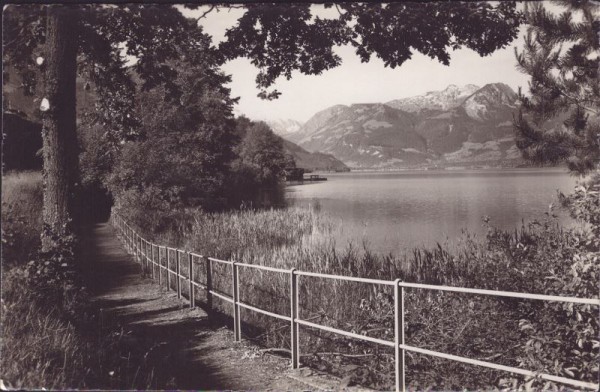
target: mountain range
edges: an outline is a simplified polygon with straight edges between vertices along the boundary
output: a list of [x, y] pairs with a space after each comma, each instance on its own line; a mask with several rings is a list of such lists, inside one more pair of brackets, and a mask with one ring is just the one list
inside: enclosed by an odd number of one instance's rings
[[263, 120], [271, 129], [271, 130], [283, 140], [283, 145], [285, 152], [293, 157], [297, 167], [313, 171], [321, 170], [322, 171], [349, 171], [350, 169], [342, 162], [330, 154], [323, 153], [316, 151], [310, 152], [294, 143], [286, 139], [287, 136], [297, 131], [302, 127], [302, 123], [296, 120], [290, 119], [277, 119], [275, 120]]
[[293, 157], [297, 167], [309, 170], [310, 171], [349, 171], [350, 169], [342, 162], [330, 154], [318, 152], [310, 152], [294, 143], [282, 138], [285, 152]]
[[298, 130], [285, 133], [281, 136], [312, 152], [330, 153], [351, 168], [388, 169], [425, 166], [441, 166], [503, 164], [520, 162], [520, 154], [515, 144], [512, 120], [517, 108], [517, 95], [507, 84], [493, 83], [480, 87], [470, 84], [462, 87], [451, 85], [442, 91], [434, 91], [418, 96], [395, 100], [385, 103], [371, 103], [333, 106], [317, 113]]

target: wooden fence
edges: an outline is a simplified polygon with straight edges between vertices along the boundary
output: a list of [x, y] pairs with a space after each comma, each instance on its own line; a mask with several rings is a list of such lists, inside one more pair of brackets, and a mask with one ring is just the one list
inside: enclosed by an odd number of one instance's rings
[[[592, 305], [600, 306], [600, 299], [592, 299], [466, 288], [402, 282], [399, 278], [393, 281], [334, 275], [283, 269], [223, 260], [152, 243], [143, 238], [121, 217], [113, 213], [111, 220], [124, 242], [126, 248], [142, 265], [146, 271], [151, 270], [152, 279], [158, 278], [159, 285], [163, 284], [163, 270], [166, 277], [166, 289], [171, 290], [170, 277], [175, 276], [175, 287], [178, 297], [182, 296], [182, 278], [189, 286], [189, 297], [190, 307], [195, 307], [195, 287], [205, 290], [207, 295], [207, 305], [211, 308], [213, 296], [219, 298], [232, 304], [234, 337], [236, 341], [241, 341], [241, 326], [240, 307], [272, 317], [290, 322], [291, 334], [291, 368], [299, 368], [299, 325], [318, 329], [356, 339], [394, 348], [395, 352], [395, 391], [405, 391], [405, 352], [408, 351], [459, 362], [555, 382], [575, 387], [598, 390], [599, 384], [517, 368], [416, 347], [405, 344], [404, 331], [404, 289], [410, 288], [522, 299]], [[300, 319], [298, 281], [299, 277], [340, 280], [367, 284], [392, 286], [394, 290], [395, 316], [395, 339], [391, 341], [354, 333]], [[270, 312], [240, 301], [239, 294], [240, 283], [238, 271], [241, 267], [274, 272], [288, 275], [290, 284], [290, 315], [284, 315]], [[232, 292], [227, 294], [218, 291], [212, 287], [212, 263], [228, 265], [231, 269]], [[202, 264], [206, 272], [206, 282], [201, 283], [194, 280], [194, 268]], [[181, 275], [181, 264], [187, 262], [188, 276]], [[162, 263], [161, 253], [166, 263]]]

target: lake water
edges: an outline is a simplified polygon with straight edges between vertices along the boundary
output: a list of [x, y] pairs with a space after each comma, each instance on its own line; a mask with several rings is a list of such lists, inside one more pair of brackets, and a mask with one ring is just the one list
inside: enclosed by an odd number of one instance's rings
[[[438, 242], [449, 240], [450, 245], [465, 229], [480, 236], [485, 234], [482, 218], [488, 215], [494, 226], [506, 229], [513, 229], [521, 225], [521, 220], [529, 221], [543, 218], [551, 203], [557, 203], [556, 191], [571, 192], [577, 179], [570, 176], [565, 169], [511, 169], [506, 170], [419, 171], [385, 172], [326, 173], [328, 181], [286, 187], [286, 198], [290, 204], [308, 207], [316, 207], [334, 221], [338, 246], [343, 247], [350, 241], [359, 246], [366, 239], [374, 250], [399, 254], [416, 246], [433, 246]], [[563, 221], [568, 222], [570, 218], [559, 213]]]

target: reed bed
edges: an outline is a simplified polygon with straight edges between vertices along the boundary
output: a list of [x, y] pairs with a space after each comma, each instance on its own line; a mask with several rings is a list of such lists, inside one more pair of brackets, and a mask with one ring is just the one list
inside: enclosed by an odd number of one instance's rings
[[[549, 218], [545, 223], [533, 222], [512, 232], [497, 230], [490, 226], [487, 237], [480, 240], [465, 232], [452, 249], [440, 245], [432, 249], [413, 249], [400, 256], [376, 254], [365, 245], [358, 247], [351, 244], [341, 250], [336, 246], [333, 227], [329, 219], [315, 209], [290, 208], [267, 210], [247, 210], [209, 214], [188, 210], [156, 233], [147, 232], [155, 241], [216, 258], [279, 268], [389, 280], [399, 279], [412, 282], [515, 291], [549, 293], [548, 283], [549, 269], [555, 272], [565, 267], [578, 251], [574, 243], [582, 234], [560, 228]], [[406, 339], [411, 345], [502, 364], [567, 375], [557, 368], [551, 369], [528, 350], [532, 335], [523, 331], [522, 320], [532, 320], [538, 317], [547, 322], [565, 323], [560, 309], [526, 301], [497, 299], [459, 294], [406, 289]], [[358, 283], [301, 277], [299, 281], [301, 318], [321, 324], [393, 341], [393, 299], [391, 288]], [[342, 375], [351, 374], [352, 382], [388, 390], [393, 386], [393, 354], [391, 350], [302, 327], [300, 332], [302, 361], [318, 368]], [[407, 380], [412, 388], [459, 389], [478, 389], [506, 385], [522, 385], [526, 380], [497, 372], [409, 353], [407, 357]], [[241, 299], [254, 306], [289, 316], [289, 275], [244, 268], [240, 268]], [[286, 324], [253, 312], [242, 310], [245, 337], [257, 340], [270, 347], [289, 349], [289, 329]], [[213, 263], [213, 284], [222, 293], [231, 293], [231, 271], [229, 266]], [[554, 349], [556, 361], [564, 364], [572, 362], [572, 354]], [[227, 315], [231, 311], [231, 305], [215, 297], [214, 307]], [[549, 289], [552, 294], [572, 295], [573, 291], [567, 286]], [[148, 227], [142, 215], [130, 215], [129, 219], [140, 227]], [[196, 280], [204, 282], [206, 278], [203, 267], [196, 267]], [[565, 332], [563, 347], [573, 345], [575, 337]], [[598, 358], [598, 349], [590, 349], [592, 358]], [[199, 290], [195, 296], [201, 300], [204, 294]]]

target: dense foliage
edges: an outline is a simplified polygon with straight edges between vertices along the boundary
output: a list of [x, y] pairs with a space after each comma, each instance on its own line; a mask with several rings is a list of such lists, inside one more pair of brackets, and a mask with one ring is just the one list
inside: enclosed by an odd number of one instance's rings
[[238, 131], [242, 137], [241, 142], [236, 150], [239, 158], [236, 164], [239, 170], [254, 179], [258, 184], [271, 185], [281, 180], [282, 174], [287, 167], [294, 165], [293, 158], [284, 154], [282, 139], [275, 135], [268, 125], [262, 122], [254, 123], [249, 123], [242, 118], [238, 120]]
[[[85, 152], [82, 156], [84, 177], [102, 183], [112, 194], [119, 209], [153, 227], [162, 226], [167, 222], [154, 221], [146, 215], [148, 210], [157, 211], [159, 216], [194, 208], [210, 211], [232, 207], [253, 200], [259, 192], [277, 189], [286, 165], [293, 165], [293, 159], [285, 156], [281, 141], [266, 124], [252, 122], [244, 118], [234, 119], [232, 113], [233, 100], [224, 85], [229, 79], [210, 62], [198, 63], [177, 62], [172, 65], [179, 71], [175, 86], [182, 93], [176, 103], [169, 97], [170, 91], [163, 85], [138, 93], [139, 99], [135, 114], [140, 120], [140, 136], [135, 140], [123, 142], [119, 149], [108, 153], [96, 144], [97, 136], [84, 141]], [[91, 129], [90, 135], [99, 135]]]
[[[168, 98], [169, 92], [163, 85], [141, 93], [137, 112], [140, 118], [143, 136], [140, 140], [124, 143], [118, 153], [108, 181], [109, 187], [118, 203], [125, 209], [135, 208], [165, 211], [190, 207], [202, 207], [210, 210], [224, 206], [225, 189], [230, 163], [233, 158], [232, 147], [234, 143], [232, 108], [233, 102], [223, 84], [229, 79], [212, 68], [178, 64], [179, 74], [177, 84], [182, 93], [176, 104]], [[204, 78], [197, 78], [197, 74], [205, 74]]]
[[600, 7], [595, 1], [561, 1], [565, 9], [559, 16], [547, 10], [542, 3], [533, 3], [525, 5], [525, 18], [528, 25], [524, 51], [516, 52], [519, 69], [531, 76], [530, 95], [520, 94], [522, 112], [515, 122], [518, 137], [517, 144], [526, 158], [535, 163], [555, 163], [566, 162], [571, 171], [581, 174], [592, 172], [600, 160], [600, 84], [598, 73], [600, 62], [600, 41], [597, 34], [600, 29], [599, 11]]

